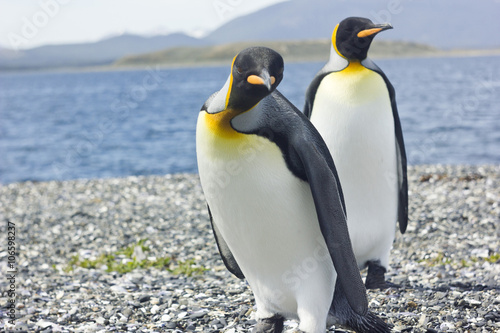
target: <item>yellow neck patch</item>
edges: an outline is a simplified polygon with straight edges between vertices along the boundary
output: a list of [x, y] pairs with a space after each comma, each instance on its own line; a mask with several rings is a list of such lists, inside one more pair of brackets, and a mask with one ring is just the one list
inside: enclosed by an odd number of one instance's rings
[[362, 72], [363, 71], [367, 70], [366, 67], [363, 66], [360, 61], [350, 61], [348, 66], [340, 72], [343, 74], [349, 74], [347, 75], [354, 74], [358, 74]]
[[235, 139], [240, 137], [244, 135], [244, 134], [238, 132], [233, 129], [230, 123], [231, 119], [241, 113], [230, 109], [225, 110], [214, 114], [203, 112], [203, 114], [205, 125], [211, 133], [213, 133], [219, 137], [226, 139]]

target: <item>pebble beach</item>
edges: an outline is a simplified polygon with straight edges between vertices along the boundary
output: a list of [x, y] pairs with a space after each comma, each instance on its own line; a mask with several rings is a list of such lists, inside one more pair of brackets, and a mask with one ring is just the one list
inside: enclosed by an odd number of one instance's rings
[[[194, 174], [173, 174], [164, 176], [126, 177], [128, 178], [15, 183], [0, 186], [0, 267], [2, 271], [0, 306], [0, 332], [248, 332], [256, 324], [253, 295], [247, 283], [232, 276], [225, 268], [219, 256], [212, 233], [198, 175]], [[395, 327], [393, 332], [500, 332], [500, 165], [465, 166], [423, 165], [409, 167], [409, 225], [405, 235], [397, 231], [387, 278], [402, 287], [368, 291], [370, 309]], [[124, 268], [134, 257], [136, 262], [149, 263], [125, 272], [111, 271], [109, 263], [99, 259], [110, 257]], [[15, 262], [11, 261], [8, 251], [8, 225], [15, 228]], [[286, 321], [286, 330], [292, 332], [298, 325], [293, 321]], [[347, 332], [339, 328], [331, 327], [328, 332]], [[7, 279], [14, 275], [15, 284]], [[15, 291], [14, 304], [10, 292]], [[9, 322], [11, 313], [16, 319]]]

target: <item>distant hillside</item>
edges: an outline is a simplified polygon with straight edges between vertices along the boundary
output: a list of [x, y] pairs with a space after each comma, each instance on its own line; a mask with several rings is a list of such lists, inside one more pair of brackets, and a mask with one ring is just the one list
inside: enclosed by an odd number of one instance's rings
[[[172, 48], [162, 51], [139, 55], [125, 57], [115, 62], [112, 66], [129, 66], [133, 67], [149, 65], [181, 66], [221, 64], [230, 62], [238, 52], [247, 47], [257, 45], [269, 47], [275, 50], [281, 54], [286, 62], [295, 61], [324, 61], [328, 58], [330, 50], [330, 41], [326, 39], [322, 40], [290, 41], [282, 41], [276, 42], [272, 41], [231, 43], [222, 45], [199, 47], [182, 47]], [[404, 42], [375, 41], [370, 51], [370, 56], [375, 58], [385, 57], [418, 56], [435, 55], [440, 53], [440, 51], [432, 47], [426, 45]]]
[[430, 45], [440, 49], [465, 48], [491, 48], [500, 47], [500, 38], [490, 33], [500, 31], [500, 1], [494, 0], [401, 0], [397, 1], [387, 0], [294, 0], [273, 5], [251, 14], [234, 19], [211, 33], [206, 39], [210, 43], [225, 43], [246, 40], [287, 40], [320, 39], [329, 37], [338, 21], [350, 16], [364, 16], [378, 23], [389, 22], [393, 24], [394, 30], [385, 32], [376, 38], [384, 40], [401, 40]]
[[[198, 39], [180, 33], [163, 36], [147, 37], [127, 35], [106, 39], [95, 43], [64, 45], [50, 45], [17, 52], [0, 48], [0, 70], [6, 70], [109, 65], [121, 58], [130, 56], [127, 61], [133, 61], [135, 55], [159, 51], [171, 48], [216, 45], [252, 41], [309, 40], [321, 40], [329, 38], [335, 25], [347, 16], [365, 16], [376, 22], [391, 22], [395, 29], [385, 32], [377, 37], [377, 41], [407, 41], [412, 43], [429, 45], [438, 49], [477, 49], [500, 48], [500, 39], [497, 35], [500, 30], [500, 0], [396, 0], [292, 0], [273, 5], [250, 14], [235, 19], [223, 25], [204, 38]], [[188, 54], [188, 60], [178, 59], [180, 63], [193, 62], [189, 50], [180, 48], [157, 57], [174, 59], [184, 52]], [[207, 51], [218, 52], [216, 47]], [[316, 48], [314, 41], [309, 47]], [[285, 44], [292, 48], [293, 44]], [[293, 53], [297, 58], [301, 55]]]
[[192, 45], [202, 45], [204, 41], [180, 33], [163, 36], [147, 37], [132, 35], [123, 35], [92, 43], [60, 45], [50, 45], [17, 52], [6, 49], [0, 49], [0, 69], [31, 69], [64, 67], [76, 67], [102, 65], [107, 65], [119, 58], [129, 55], [156, 51], [165, 49], [173, 46]]

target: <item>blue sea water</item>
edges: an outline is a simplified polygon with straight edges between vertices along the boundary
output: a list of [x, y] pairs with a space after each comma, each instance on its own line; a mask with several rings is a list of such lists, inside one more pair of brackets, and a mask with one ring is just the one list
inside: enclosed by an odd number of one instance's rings
[[[167, 69], [147, 68], [131, 71], [61, 72], [0, 73], [0, 180], [2, 184], [30, 180], [62, 180], [80, 178], [97, 178], [189, 172], [197, 172], [195, 149], [195, 128], [197, 115], [206, 98], [222, 87], [229, 73], [229, 66]], [[460, 58], [378, 59], [377, 64], [385, 71], [396, 89], [398, 105], [410, 164], [500, 164], [500, 57], [465, 57]], [[318, 70], [322, 67], [322, 63], [286, 63], [284, 80], [278, 89], [302, 110], [305, 89]]]

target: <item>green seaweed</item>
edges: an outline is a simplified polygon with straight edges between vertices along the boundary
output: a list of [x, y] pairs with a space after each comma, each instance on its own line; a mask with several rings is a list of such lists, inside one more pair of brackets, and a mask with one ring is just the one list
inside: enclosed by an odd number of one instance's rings
[[421, 263], [425, 263], [427, 266], [432, 267], [444, 265], [450, 265], [464, 268], [465, 267], [472, 267], [475, 263], [479, 263], [485, 261], [493, 264], [500, 262], [500, 253], [494, 253], [489, 256], [484, 258], [472, 257], [468, 258], [468, 260], [463, 258], [458, 262], [453, 260], [454, 259], [447, 257], [443, 252], [439, 252], [435, 258], [429, 258], [421, 259], [416, 262]]
[[144, 269], [152, 268], [159, 269], [165, 269], [175, 275], [181, 275], [190, 276], [203, 274], [207, 269], [204, 267], [195, 263], [194, 259], [190, 259], [185, 261], [175, 260], [171, 257], [160, 257], [153, 260], [146, 259], [138, 260], [134, 255], [134, 251], [136, 247], [140, 247], [143, 252], [149, 252], [150, 248], [144, 244], [148, 239], [141, 239], [136, 243], [128, 246], [113, 253], [102, 253], [95, 259], [82, 259], [78, 254], [71, 257], [67, 265], [63, 270], [66, 273], [73, 271], [75, 267], [80, 267], [88, 269], [96, 269], [106, 267], [106, 272], [117, 272], [121, 274], [127, 273], [139, 268]]

